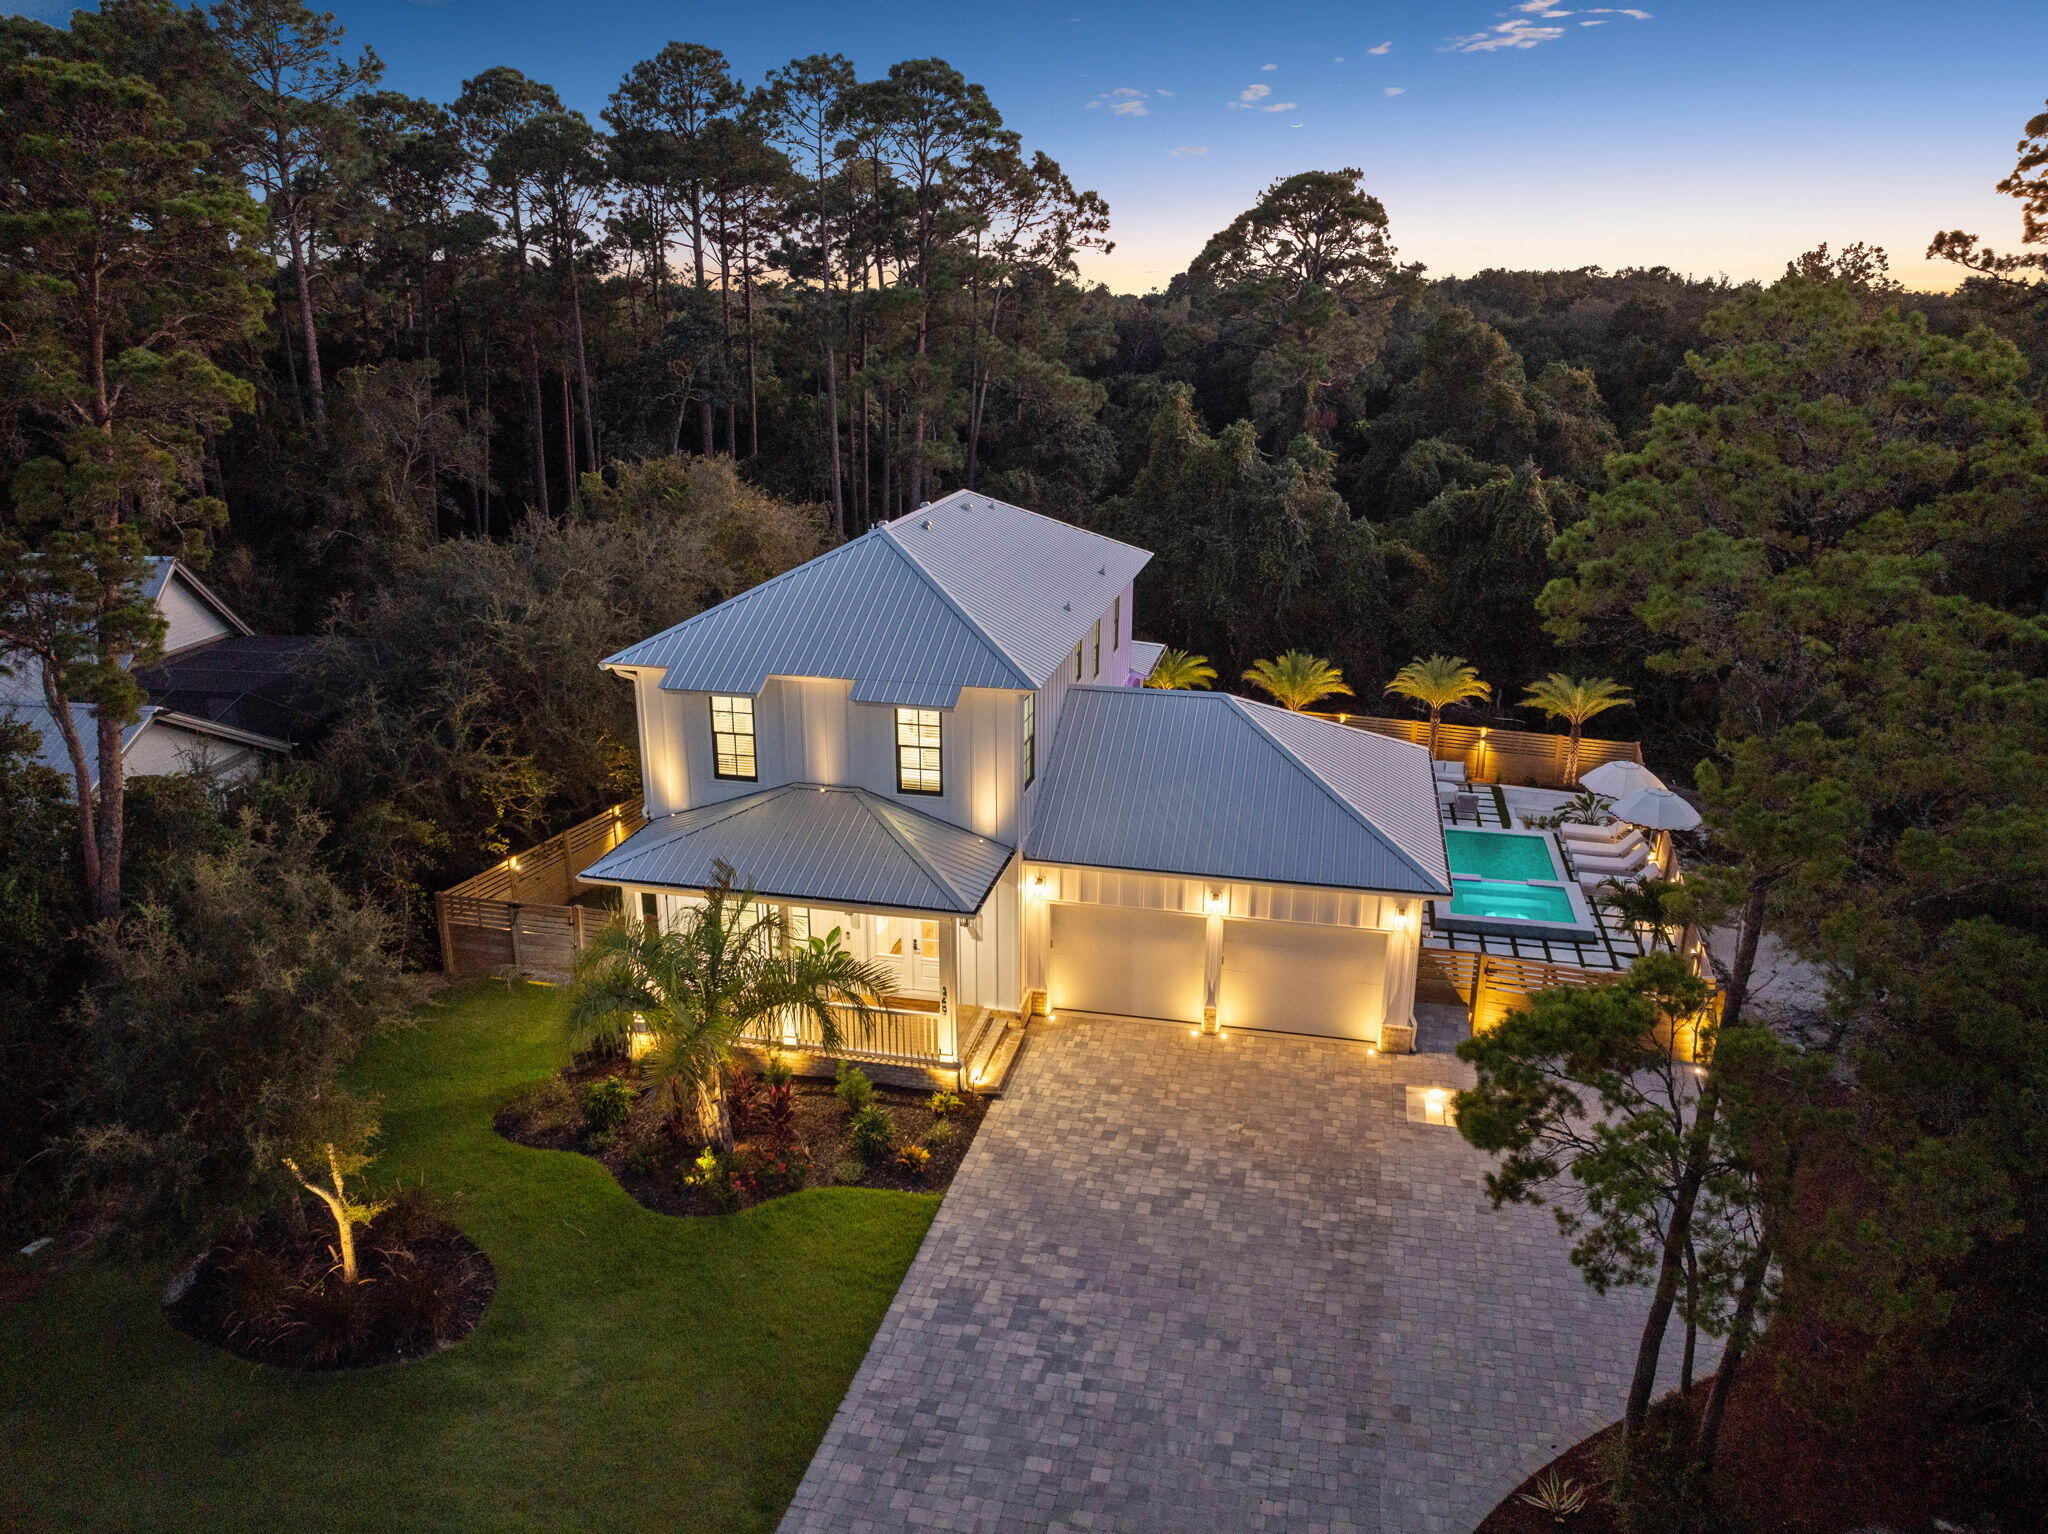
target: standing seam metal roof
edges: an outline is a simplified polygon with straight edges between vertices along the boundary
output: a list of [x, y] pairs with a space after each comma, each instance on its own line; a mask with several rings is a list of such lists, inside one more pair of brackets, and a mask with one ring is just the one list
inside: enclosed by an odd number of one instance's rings
[[978, 911], [1015, 849], [858, 788], [789, 783], [652, 821], [582, 872], [589, 880], [701, 889], [715, 881], [718, 861], [732, 865], [741, 884], [766, 898], [893, 907], [970, 916]]
[[962, 686], [1025, 690], [1044, 686], [1114, 598], [1151, 557], [1144, 551], [977, 494], [955, 492], [606, 659], [603, 665], [663, 667], [665, 690], [757, 694], [770, 675], [833, 677], [853, 680], [853, 701], [951, 708]]
[[1035, 860], [1172, 873], [1435, 895], [1451, 892], [1427, 751], [1422, 748], [1224, 694], [1079, 686], [1069, 690], [1025, 850]]

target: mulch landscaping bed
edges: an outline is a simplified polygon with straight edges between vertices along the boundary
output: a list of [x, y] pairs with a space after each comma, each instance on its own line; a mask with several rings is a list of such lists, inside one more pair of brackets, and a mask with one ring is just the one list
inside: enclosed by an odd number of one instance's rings
[[497, 1273], [487, 1256], [451, 1224], [404, 1203], [357, 1229], [359, 1276], [354, 1286], [343, 1282], [332, 1249], [333, 1230], [309, 1213], [304, 1235], [273, 1219], [248, 1235], [214, 1246], [174, 1279], [163, 1309], [178, 1330], [249, 1361], [296, 1370], [356, 1369], [424, 1357], [466, 1337], [479, 1323], [497, 1286]]
[[[788, 1185], [749, 1186], [743, 1176], [736, 1204], [724, 1204], [686, 1180], [703, 1145], [676, 1137], [651, 1092], [642, 1095], [625, 1126], [610, 1138], [590, 1134], [581, 1107], [589, 1086], [610, 1075], [640, 1085], [634, 1068], [620, 1061], [579, 1062], [555, 1080], [521, 1094], [501, 1109], [495, 1120], [498, 1131], [518, 1144], [588, 1154], [605, 1166], [637, 1203], [667, 1215], [706, 1216], [732, 1212], [799, 1189]], [[934, 1092], [876, 1084], [873, 1102], [890, 1119], [896, 1145], [924, 1145], [930, 1161], [914, 1173], [890, 1159], [861, 1163], [847, 1141], [848, 1114], [830, 1080], [800, 1077], [791, 1082], [794, 1111], [793, 1135], [783, 1158], [807, 1186], [853, 1185], [916, 1192], [944, 1192], [961, 1164], [987, 1110], [987, 1100], [968, 1093], [942, 1121], [927, 1105]], [[764, 1125], [744, 1117], [734, 1124], [741, 1164], [782, 1151]]]

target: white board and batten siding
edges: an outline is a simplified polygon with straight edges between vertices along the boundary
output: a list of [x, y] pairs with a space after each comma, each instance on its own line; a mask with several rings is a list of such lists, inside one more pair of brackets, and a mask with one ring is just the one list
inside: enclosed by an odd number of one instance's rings
[[200, 596], [174, 567], [157, 596], [155, 605], [166, 626], [161, 652], [168, 655], [241, 632], [226, 622], [213, 603]]

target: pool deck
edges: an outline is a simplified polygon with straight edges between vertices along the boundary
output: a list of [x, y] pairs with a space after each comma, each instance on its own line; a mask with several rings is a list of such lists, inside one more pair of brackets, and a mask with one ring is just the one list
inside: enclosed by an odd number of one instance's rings
[[[1524, 933], [1470, 932], [1443, 927], [1430, 919], [1426, 940], [1434, 948], [1553, 963], [1594, 970], [1624, 970], [1649, 951], [1671, 949], [1671, 942], [1660, 933], [1646, 933], [1621, 921], [1587, 898], [1597, 930], [1583, 938]], [[1523, 816], [1549, 814], [1569, 803], [1574, 795], [1561, 791], [1483, 783], [1474, 785], [1477, 815], [1459, 815], [1449, 803], [1441, 804], [1446, 829], [1520, 830]]]

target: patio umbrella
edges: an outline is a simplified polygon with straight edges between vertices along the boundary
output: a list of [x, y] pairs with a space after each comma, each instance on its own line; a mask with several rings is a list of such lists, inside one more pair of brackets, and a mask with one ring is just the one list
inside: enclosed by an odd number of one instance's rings
[[1668, 831], [1690, 830], [1702, 823], [1699, 812], [1672, 790], [1660, 787], [1637, 790], [1615, 801], [1610, 809], [1618, 820], [1645, 828]]
[[1609, 798], [1618, 798], [1643, 790], [1663, 789], [1665, 785], [1657, 776], [1641, 763], [1624, 759], [1606, 763], [1580, 775], [1579, 786]]

